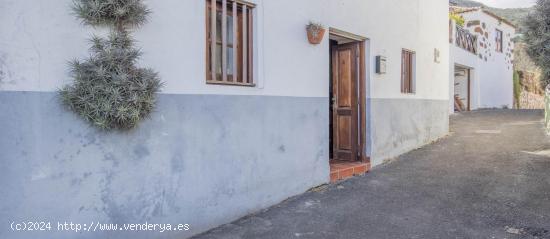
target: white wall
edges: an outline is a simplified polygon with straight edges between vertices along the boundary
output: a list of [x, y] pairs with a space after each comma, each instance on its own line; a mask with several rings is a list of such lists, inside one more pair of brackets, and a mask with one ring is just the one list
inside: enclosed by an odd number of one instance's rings
[[459, 47], [455, 43], [455, 29], [456, 23], [453, 21], [452, 27], [453, 31], [453, 39], [451, 44], [450, 42], [450, 56], [449, 73], [450, 85], [449, 83], [450, 91], [449, 112], [454, 114], [454, 73], [456, 65], [467, 68], [471, 69], [471, 110], [479, 109], [479, 81], [480, 81], [478, 68], [480, 67], [479, 57], [478, 56]]
[[[511, 108], [513, 104], [513, 66], [511, 62], [513, 60], [511, 52], [514, 45], [511, 40], [515, 34], [515, 29], [505, 23], [501, 23], [495, 18], [481, 12], [478, 12], [479, 19], [487, 24], [488, 37], [489, 45], [485, 54], [484, 58], [487, 57], [487, 61], [483, 60], [486, 63], [479, 75], [485, 80], [481, 80], [480, 95], [480, 107], [484, 108], [501, 107], [505, 106]], [[503, 31], [503, 53], [495, 51], [495, 45], [496, 29]], [[469, 14], [465, 14], [467, 19]]]
[[[328, 26], [370, 38], [369, 73], [369, 98], [448, 99], [448, 65], [449, 51], [446, 42], [448, 2], [438, 0], [304, 0], [300, 1], [286, 0], [253, 0], [258, 4], [255, 14], [256, 21], [255, 28], [255, 76], [258, 86], [253, 88], [209, 85], [205, 84], [205, 0], [172, 0], [154, 1], [150, 0], [146, 2], [153, 11], [149, 23], [135, 33], [139, 45], [143, 50], [142, 64], [157, 70], [165, 83], [163, 93], [188, 94], [278, 95], [285, 96], [328, 97], [329, 66], [328, 35], [319, 46], [310, 45], [306, 40], [305, 25], [311, 20], [320, 22]], [[0, 91], [54, 91], [70, 81], [66, 62], [71, 59], [87, 57], [89, 35], [103, 31], [82, 25], [70, 12], [71, 1], [0, 0], [0, 67], [5, 76], [0, 83]], [[416, 95], [404, 95], [400, 93], [400, 56], [403, 47], [417, 52]], [[374, 55], [387, 55], [387, 74], [382, 75], [374, 74]], [[434, 48], [440, 49], [442, 62], [434, 63]]]
[[455, 66], [465, 67], [470, 69], [470, 77], [471, 83], [470, 87], [471, 97], [470, 95], [471, 103], [471, 110], [480, 109], [480, 102], [479, 104], [480, 97], [480, 81], [482, 80], [479, 75], [479, 72], [483, 70], [483, 64], [480, 64], [478, 56], [465, 50], [458, 47], [453, 43], [450, 47], [451, 51], [451, 55], [450, 72], [449, 78], [451, 83], [449, 84], [450, 88], [450, 96], [448, 97], [453, 100], [449, 101], [450, 113], [454, 113], [454, 72]]

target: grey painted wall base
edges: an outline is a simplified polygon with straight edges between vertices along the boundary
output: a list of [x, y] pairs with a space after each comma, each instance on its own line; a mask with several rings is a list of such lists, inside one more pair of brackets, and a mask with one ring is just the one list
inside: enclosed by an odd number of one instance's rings
[[[328, 149], [328, 98], [198, 95], [160, 95], [157, 112], [132, 132], [100, 132], [60, 106], [55, 93], [21, 92], [0, 92], [0, 196], [0, 238], [184, 238], [272, 205], [315, 186], [329, 181]], [[370, 99], [368, 112], [369, 140], [366, 147], [374, 165], [439, 138], [448, 133], [448, 101]], [[57, 231], [57, 221], [80, 223], [155, 223], [190, 224], [191, 230], [186, 232], [77, 232]], [[52, 221], [52, 232], [13, 232], [7, 227], [12, 221]]]
[[373, 166], [381, 164], [387, 159], [391, 159], [411, 150], [418, 148], [448, 134], [449, 130], [449, 123], [448, 100], [428, 100], [406, 99], [371, 99], [369, 112], [367, 113], [371, 115], [369, 124], [370, 128], [370, 147], [367, 154], [371, 156], [371, 162]]
[[[122, 133], [99, 132], [60, 106], [55, 93], [21, 92], [0, 92], [0, 209], [0, 238], [184, 238], [272, 205], [315, 186], [329, 181], [328, 149], [328, 98], [321, 98], [197, 95], [160, 95], [158, 110], [135, 131]], [[142, 232], [75, 232], [57, 231], [57, 221], [80, 223], [189, 223], [192, 229], [187, 232], [146, 233]], [[9, 229], [11, 221], [52, 221], [52, 232], [14, 232]]]

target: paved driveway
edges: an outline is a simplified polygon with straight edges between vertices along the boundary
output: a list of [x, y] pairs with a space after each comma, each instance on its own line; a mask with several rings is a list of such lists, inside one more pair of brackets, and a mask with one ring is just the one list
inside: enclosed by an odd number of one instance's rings
[[542, 111], [482, 111], [453, 116], [451, 120], [451, 136], [433, 144], [409, 153], [390, 163], [376, 168], [365, 176], [356, 178], [293, 198], [265, 211], [223, 226], [197, 238], [361, 238], [550, 238], [550, 140], [545, 135], [542, 128]]

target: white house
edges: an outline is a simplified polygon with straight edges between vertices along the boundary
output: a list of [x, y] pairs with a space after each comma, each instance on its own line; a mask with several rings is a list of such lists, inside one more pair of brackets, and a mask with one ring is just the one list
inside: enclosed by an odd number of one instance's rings
[[[403, 153], [428, 143], [448, 133], [449, 77], [448, 2], [439, 0], [237, 0], [179, 0], [145, 1], [152, 11], [149, 23], [133, 33], [144, 53], [141, 63], [158, 71], [165, 84], [152, 117], [130, 132], [98, 131], [73, 113], [62, 108], [56, 90], [70, 82], [67, 60], [87, 57], [91, 34], [105, 34], [105, 29], [82, 26], [70, 11], [71, 1], [0, 0], [0, 196], [0, 238], [107, 238], [126, 235], [136, 238], [185, 238], [267, 207], [319, 185], [365, 171]], [[159, 233], [103, 232], [17, 232], [3, 225], [28, 220], [82, 223], [188, 223], [191, 230]], [[327, 31], [320, 45], [310, 44], [306, 36], [306, 24], [311, 21], [323, 23]], [[508, 104], [508, 98], [480, 102], [490, 105]], [[342, 161], [352, 162], [353, 168], [335, 167]], [[220, 32], [227, 32], [229, 37], [213, 42]], [[232, 42], [236, 40], [238, 57], [233, 58]], [[233, 25], [233, 13], [233, 5], [238, 18]], [[497, 56], [484, 54], [488, 61]], [[477, 72], [481, 80], [487, 73]], [[238, 36], [233, 38], [234, 24]]]
[[513, 104], [513, 52], [514, 44], [512, 40], [515, 35], [515, 26], [508, 21], [482, 8], [469, 8], [451, 7], [451, 12], [460, 16], [464, 19], [464, 26], [457, 25], [456, 20], [450, 20], [449, 24], [450, 60], [450, 78], [454, 80], [454, 84], [450, 84], [450, 99], [457, 99], [456, 101], [450, 100], [450, 112], [488, 108], [511, 108]]

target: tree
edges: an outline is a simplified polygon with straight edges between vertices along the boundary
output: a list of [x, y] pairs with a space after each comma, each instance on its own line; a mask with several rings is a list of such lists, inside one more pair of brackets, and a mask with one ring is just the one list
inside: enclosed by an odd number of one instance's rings
[[81, 18], [85, 25], [104, 27], [110, 27], [111, 33], [105, 38], [94, 36], [91, 40], [91, 56], [84, 61], [74, 60], [70, 63], [71, 73], [73, 83], [64, 87], [60, 92], [64, 104], [92, 124], [102, 129], [119, 129], [123, 130], [134, 128], [142, 119], [147, 117], [153, 110], [156, 100], [155, 96], [162, 85], [157, 73], [151, 69], [137, 67], [136, 64], [141, 54], [140, 50], [136, 49], [128, 29], [141, 26], [146, 22], [149, 11], [140, 0], [75, 0], [73, 9], [77, 16]]
[[522, 90], [520, 81], [519, 72], [518, 71], [514, 69], [513, 78], [513, 83], [514, 107], [515, 109], [519, 109], [521, 108], [520, 101]]
[[529, 14], [525, 21], [525, 29], [524, 40], [527, 45], [527, 52], [533, 60], [543, 71], [542, 78], [543, 84], [550, 84], [550, 0], [538, 0], [533, 12]]

